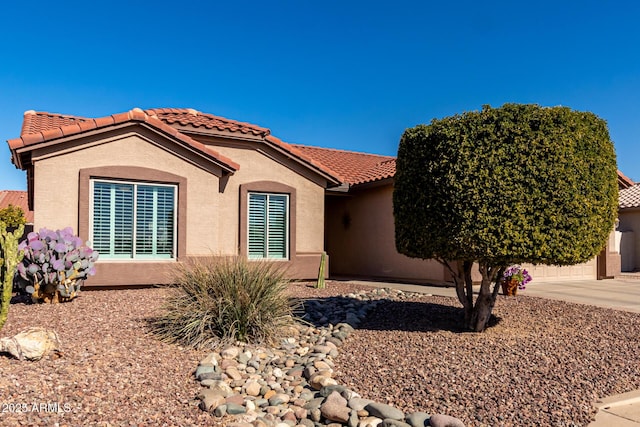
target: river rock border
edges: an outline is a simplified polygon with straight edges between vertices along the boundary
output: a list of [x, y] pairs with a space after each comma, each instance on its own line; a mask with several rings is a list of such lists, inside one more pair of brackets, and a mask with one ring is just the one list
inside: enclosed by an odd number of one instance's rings
[[318, 427], [322, 426], [375, 427], [465, 427], [461, 420], [447, 415], [418, 412], [407, 414], [392, 406], [361, 398], [359, 394], [341, 385], [332, 377], [335, 358], [343, 342], [368, 313], [384, 299], [398, 300], [427, 296], [423, 294], [404, 292], [400, 290], [384, 288], [321, 299], [305, 299], [303, 319], [309, 324], [297, 323], [291, 327], [278, 346], [270, 347], [237, 343], [207, 355], [198, 365], [195, 374], [203, 389], [199, 396], [201, 408], [216, 417], [226, 417], [228, 427]]

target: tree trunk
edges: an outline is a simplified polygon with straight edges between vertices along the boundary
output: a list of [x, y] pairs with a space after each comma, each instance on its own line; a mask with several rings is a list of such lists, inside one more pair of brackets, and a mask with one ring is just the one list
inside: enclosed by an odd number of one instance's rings
[[479, 263], [479, 268], [482, 278], [478, 294], [474, 303], [473, 286], [471, 274], [472, 262], [468, 261], [462, 262], [458, 261], [454, 269], [447, 261], [445, 264], [453, 276], [454, 281], [458, 298], [462, 304], [464, 309], [464, 324], [467, 329], [477, 332], [481, 332], [485, 330], [491, 317], [492, 311], [495, 305], [499, 289], [499, 282], [498, 278], [504, 273], [505, 267], [501, 266], [490, 267], [483, 263]]

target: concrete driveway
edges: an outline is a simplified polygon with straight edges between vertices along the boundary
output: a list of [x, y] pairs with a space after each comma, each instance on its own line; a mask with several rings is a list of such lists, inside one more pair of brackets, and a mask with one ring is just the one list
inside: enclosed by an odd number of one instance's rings
[[[634, 312], [640, 312], [640, 279], [628, 279], [587, 280], [575, 281], [541, 282], [532, 281], [524, 291], [518, 291], [518, 295], [533, 296], [585, 304]], [[385, 287], [401, 289], [407, 291], [426, 293], [434, 295], [456, 297], [456, 293], [454, 287], [447, 287], [394, 283], [351, 280], [351, 282], [376, 287]]]
[[558, 282], [543, 282], [537, 283], [533, 281], [528, 285], [526, 290], [520, 292], [525, 295], [566, 301], [640, 313], [640, 279], [606, 279], [604, 280], [590, 280]]

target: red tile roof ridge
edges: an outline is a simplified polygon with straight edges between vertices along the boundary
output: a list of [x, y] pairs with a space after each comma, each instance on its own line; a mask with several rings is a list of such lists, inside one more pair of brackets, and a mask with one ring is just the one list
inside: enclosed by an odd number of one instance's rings
[[338, 152], [349, 154], [362, 155], [376, 157], [384, 158], [384, 161], [389, 161], [397, 159], [395, 156], [391, 156], [371, 153], [364, 152], [358, 151], [341, 149], [324, 147], [308, 145], [304, 144], [289, 144], [295, 147], [314, 149]]
[[[151, 116], [155, 116], [159, 119], [168, 123], [172, 124], [177, 122], [183, 126], [190, 125], [194, 127], [216, 128], [220, 130], [227, 130], [233, 132], [250, 133], [264, 137], [271, 134], [270, 129], [246, 122], [239, 121], [220, 116], [202, 112], [192, 108], [152, 108], [144, 111]], [[179, 119], [171, 116], [184, 116]]]

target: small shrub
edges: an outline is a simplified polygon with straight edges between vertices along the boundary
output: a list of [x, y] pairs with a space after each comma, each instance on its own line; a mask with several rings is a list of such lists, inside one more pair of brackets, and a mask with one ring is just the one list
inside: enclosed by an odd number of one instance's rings
[[248, 261], [240, 257], [221, 258], [210, 257], [204, 260], [187, 262], [177, 267], [175, 282], [177, 289], [177, 294], [169, 297], [162, 308], [162, 314], [152, 321], [152, 330], [165, 342], [178, 343], [199, 349], [210, 348], [226, 342], [237, 341], [257, 343], [271, 341], [277, 337], [281, 328], [293, 323], [293, 312], [297, 306], [285, 293], [288, 283], [283, 271], [274, 263]]
[[21, 225], [25, 225], [26, 221], [24, 212], [22, 208], [9, 204], [6, 208], [0, 209], [0, 222], [4, 223], [3, 227], [8, 229], [11, 231], [18, 228]]
[[71, 300], [76, 296], [84, 279], [95, 274], [94, 264], [98, 257], [98, 252], [91, 249], [88, 243], [85, 245], [80, 238], [74, 235], [72, 228], [68, 227], [62, 230], [52, 231], [44, 228], [37, 232], [32, 232], [27, 235], [27, 239], [21, 242], [18, 248], [24, 253], [24, 258], [17, 268], [21, 279], [18, 283], [18, 287], [24, 292], [31, 294], [34, 301], [54, 302]]

